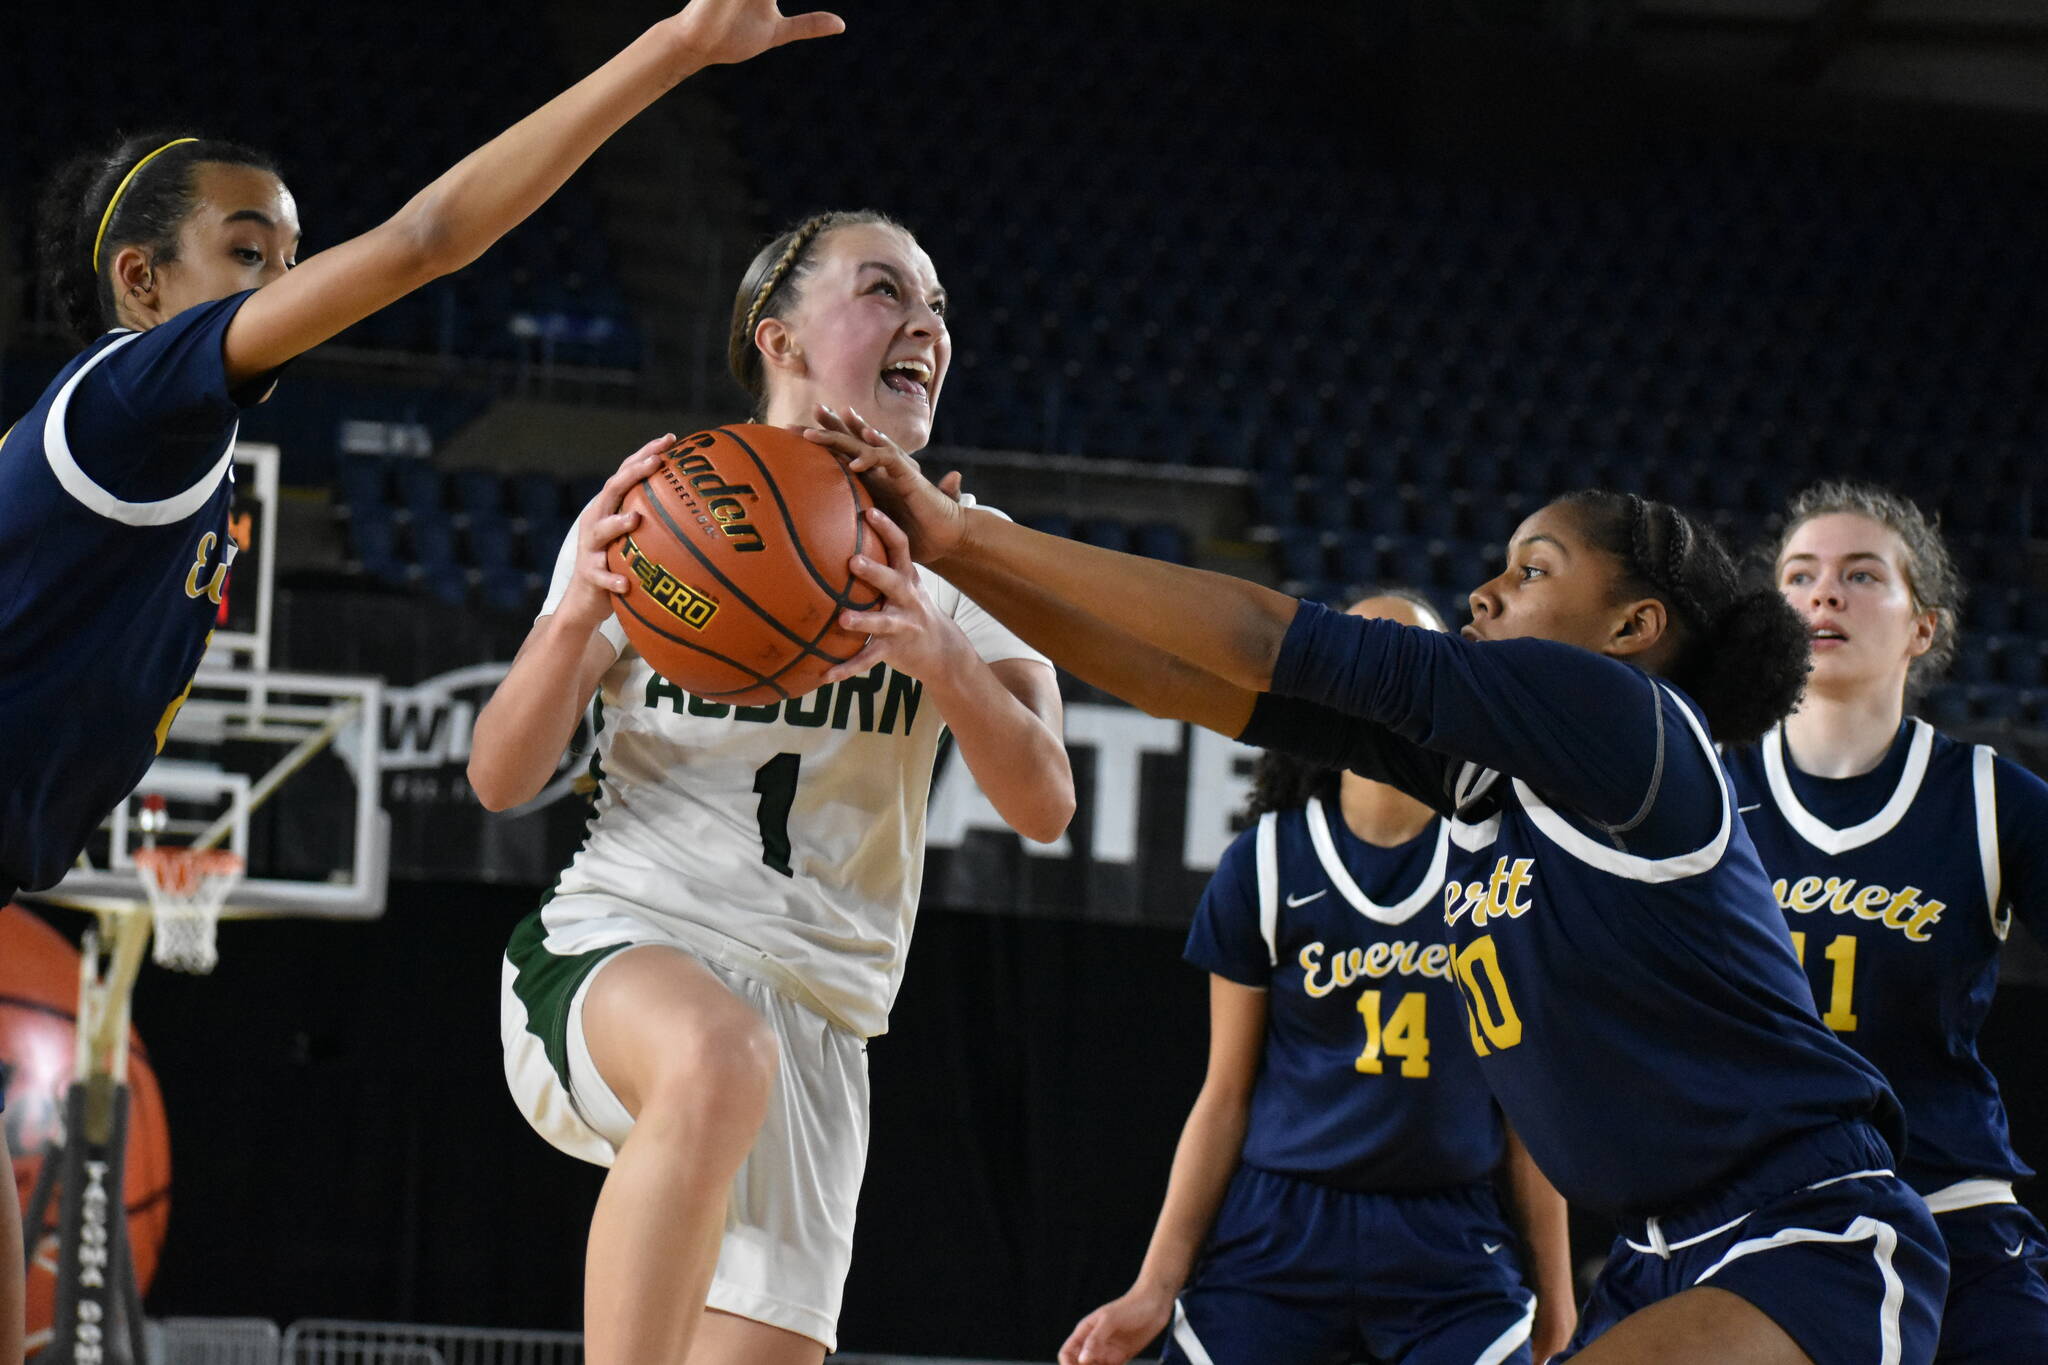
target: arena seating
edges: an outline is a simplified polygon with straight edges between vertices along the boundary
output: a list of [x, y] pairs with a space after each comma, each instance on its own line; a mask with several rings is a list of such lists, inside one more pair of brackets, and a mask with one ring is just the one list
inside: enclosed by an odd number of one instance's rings
[[[2048, 175], [1992, 165], [1648, 135], [1632, 164], [1589, 179], [1536, 168], [1512, 178], [1427, 165], [1330, 69], [1327, 35], [1222, 9], [1176, 8], [1173, 64], [1130, 63], [1159, 16], [1146, 8], [1045, 0], [1032, 27], [1005, 26], [1003, 60], [987, 61], [989, 11], [962, 5], [936, 28], [906, 0], [872, 0], [833, 58], [914, 108], [902, 136], [844, 116], [844, 86], [713, 72], [705, 88], [727, 108], [741, 163], [774, 169], [756, 185], [764, 231], [822, 207], [877, 206], [917, 228], [949, 287], [957, 349], [939, 434], [953, 445], [1243, 469], [1252, 477], [1249, 523], [1287, 589], [1328, 598], [1367, 582], [1410, 582], [1455, 612], [1520, 517], [1555, 493], [1590, 484], [1633, 489], [1704, 512], [1738, 545], [1756, 545], [1788, 495], [1814, 479], [1851, 473], [1891, 483], [1938, 510], [1972, 587], [1964, 656], [1926, 705], [1947, 719], [2034, 725], [2048, 713], [2048, 620], [2015, 546], [2048, 530], [2048, 310], [2011, 282], [2039, 278], [2048, 262]], [[460, 151], [557, 85], [535, 0], [423, 7], [378, 5], [250, 16], [244, 40], [267, 61], [160, 60], [203, 121], [278, 142], [316, 244], [364, 228]], [[628, 365], [638, 352], [591, 198], [572, 187], [480, 269], [357, 328], [354, 344], [489, 357], [533, 353]], [[463, 475], [451, 488], [344, 461], [339, 476], [353, 554], [369, 577], [524, 608], [579, 502], [564, 487]], [[45, 89], [37, 42], [0, 52], [0, 73], [35, 93], [0, 168], [32, 179], [79, 130], [128, 120], [123, 89]], [[485, 15], [501, 43], [488, 87], [436, 75], [437, 54]], [[1081, 537], [1175, 559], [1192, 553], [1168, 528], [1064, 522]], [[367, 66], [385, 103], [364, 112], [335, 73]], [[160, 40], [203, 45], [198, 28], [177, 26]], [[88, 41], [53, 22], [50, 43]]]
[[[916, 17], [902, 0], [881, 0], [847, 41], [869, 82], [916, 93], [917, 125], [949, 143], [946, 165], [987, 164], [981, 178], [934, 176], [929, 139], [877, 137], [831, 115], [838, 89], [727, 84], [747, 160], [776, 170], [758, 189], [778, 222], [826, 205], [892, 209], [921, 234], [950, 289], [957, 353], [944, 419], [948, 438], [981, 445], [1246, 468], [1255, 474], [1251, 519], [1289, 590], [1328, 599], [1362, 583], [1397, 581], [1423, 587], [1455, 613], [1525, 512], [1574, 486], [1629, 488], [1705, 512], [1737, 546], [1755, 546], [1790, 493], [1820, 478], [1855, 475], [1890, 483], [1938, 510], [1973, 590], [1965, 657], [1927, 705], [1946, 719], [2036, 724], [2048, 709], [2041, 656], [2048, 616], [2027, 586], [2022, 539], [2048, 533], [2048, 316], [2016, 281], [2039, 278], [2048, 260], [2048, 176], [2002, 167], [1722, 142], [1657, 142], [1596, 188], [1538, 170], [1510, 181], [1404, 162], [1396, 131], [1376, 138], [1351, 89], [1316, 80], [1315, 35], [1189, 7], [1176, 17], [1172, 68], [1123, 60], [1144, 13], [1050, 0], [1020, 52], [1014, 26], [999, 70], [978, 61], [971, 14], [905, 46], [890, 19]], [[1062, 87], [1041, 121], [1005, 118], [1050, 71]]]
[[[347, 544], [348, 568], [385, 587], [420, 590], [455, 605], [475, 603], [506, 612], [530, 611], [539, 604], [560, 549], [580, 509], [596, 491], [596, 480], [558, 480], [540, 472], [508, 476], [478, 468], [445, 474], [425, 460], [400, 457], [345, 455], [338, 462], [333, 496]], [[1077, 525], [1069, 517], [1032, 518], [1040, 528], [1115, 549], [1185, 563], [1191, 552], [1186, 531], [1168, 522], [1129, 523], [1111, 518], [1088, 518]]]
[[[118, 131], [188, 126], [271, 152], [298, 200], [310, 252], [373, 227], [454, 161], [559, 90], [566, 81], [549, 43], [541, 0], [461, 0], [429, 5], [367, 0], [344, 6], [285, 6], [239, 14], [233, 26], [182, 23], [84, 24], [61, 6], [28, 7], [0, 54], [0, 78], [14, 95], [8, 137], [0, 142], [0, 185], [38, 186], [63, 158]], [[489, 270], [472, 270], [424, 289], [343, 335], [346, 345], [412, 353], [629, 368], [639, 363], [639, 337], [611, 267], [594, 199], [573, 183], [495, 249]], [[26, 260], [32, 206], [26, 194], [5, 200], [13, 237]], [[488, 71], [451, 72], [447, 54], [474, 51], [478, 34], [490, 35]], [[107, 72], [102, 81], [78, 83], [71, 72]]]

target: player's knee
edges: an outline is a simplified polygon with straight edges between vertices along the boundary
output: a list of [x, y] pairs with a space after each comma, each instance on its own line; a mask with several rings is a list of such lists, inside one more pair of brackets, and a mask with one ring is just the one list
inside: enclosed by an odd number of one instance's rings
[[779, 1071], [779, 1050], [773, 1034], [759, 1018], [746, 1011], [735, 1011], [731, 1016], [705, 1022], [674, 1042], [650, 1088], [650, 1109], [707, 1130], [729, 1131], [749, 1142], [763, 1120]]

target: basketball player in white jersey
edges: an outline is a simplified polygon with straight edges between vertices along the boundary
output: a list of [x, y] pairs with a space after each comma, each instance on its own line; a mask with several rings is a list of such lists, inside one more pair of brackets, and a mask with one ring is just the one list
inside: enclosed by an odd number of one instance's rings
[[[596, 700], [596, 812], [585, 840], [542, 908], [516, 930], [506, 958], [502, 1017], [508, 1081], [527, 1119], [558, 1148], [610, 1168], [592, 1223], [586, 1270], [586, 1342], [591, 1365], [667, 1362], [817, 1365], [833, 1347], [868, 1136], [864, 1040], [885, 1030], [918, 902], [927, 794], [942, 727], [997, 810], [1021, 835], [1052, 840], [1074, 810], [1053, 668], [943, 580], [900, 557], [922, 590], [892, 597], [896, 631], [872, 670], [792, 701], [752, 708], [705, 702], [659, 676], [627, 645], [610, 605], [626, 583], [606, 566], [603, 548], [633, 526], [620, 498], [654, 466], [656, 442], [629, 459], [586, 510], [561, 556], [543, 612], [477, 725], [469, 775], [484, 804], [498, 810], [531, 799], [553, 775], [585, 709]], [[861, 413], [909, 450], [924, 446], [951, 352], [932, 262], [908, 232], [876, 214], [815, 216], [766, 247], [736, 296], [730, 359], [767, 423], [812, 424], [821, 409]]]

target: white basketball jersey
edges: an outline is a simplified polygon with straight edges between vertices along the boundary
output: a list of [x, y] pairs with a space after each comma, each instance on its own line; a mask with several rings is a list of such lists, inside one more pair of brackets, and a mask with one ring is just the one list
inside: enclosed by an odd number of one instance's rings
[[[760, 952], [790, 976], [826, 1015], [862, 1037], [882, 1033], [900, 980], [921, 888], [926, 809], [943, 720], [918, 681], [887, 666], [792, 700], [751, 708], [703, 701], [654, 673], [628, 642], [614, 615], [599, 630], [619, 652], [596, 696], [595, 811], [585, 841], [557, 883], [558, 899], [544, 914], [551, 951], [581, 951], [621, 936], [557, 912], [562, 899], [591, 892], [620, 900], [650, 927], [689, 941], [706, 929]], [[956, 621], [983, 660], [1044, 659], [946, 581], [919, 565], [919, 581], [938, 610]], [[574, 531], [560, 553], [542, 616], [552, 613], [567, 590], [574, 559]]]

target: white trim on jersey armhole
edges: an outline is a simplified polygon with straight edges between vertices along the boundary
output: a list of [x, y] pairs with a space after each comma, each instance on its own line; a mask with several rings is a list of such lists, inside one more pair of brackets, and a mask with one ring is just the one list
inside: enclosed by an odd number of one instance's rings
[[1972, 773], [1975, 802], [1977, 844], [1992, 930], [2001, 943], [2007, 938], [2011, 924], [2011, 907], [2003, 904], [2002, 869], [1998, 839], [1995, 776], [1996, 751], [1988, 746], [1978, 745], [1973, 748]]
[[1771, 795], [1786, 823], [1804, 840], [1822, 852], [1838, 856], [1889, 834], [1903, 818], [1920, 791], [1929, 763], [1935, 730], [1924, 721], [1917, 717], [1909, 718], [1914, 732], [1899, 784], [1883, 808], [1861, 824], [1841, 830], [1824, 823], [1805, 808], [1793, 790], [1786, 765], [1783, 725], [1774, 727], [1762, 740], [1762, 758]]
[[189, 518], [206, 504], [231, 468], [238, 421], [231, 425], [225, 448], [213, 467], [194, 484], [169, 498], [150, 502], [124, 502], [100, 486], [79, 466], [68, 445], [65, 419], [71, 397], [87, 373], [115, 352], [141, 338], [143, 333], [137, 332], [116, 340], [79, 367], [53, 398], [45, 426], [43, 446], [46, 460], [61, 487], [86, 509], [106, 519], [137, 527], [170, 525]]
[[1277, 811], [1268, 811], [1261, 815], [1255, 837], [1256, 866], [1260, 903], [1259, 910], [1261, 936], [1268, 949], [1270, 966], [1277, 967], [1277, 923], [1280, 897], [1278, 881], [1277, 850]]
[[1453, 799], [1453, 815], [1446, 820], [1448, 839], [1464, 852], [1475, 852], [1490, 845], [1497, 839], [1501, 822], [1498, 813], [1476, 823], [1461, 820], [1457, 814], [1491, 790], [1501, 776], [1499, 772], [1469, 761], [1461, 767], [1454, 785]]
[[1538, 830], [1567, 853], [1600, 870], [1635, 881], [1657, 884], [1679, 880], [1709, 871], [1719, 863], [1731, 838], [1733, 815], [1728, 779], [1710, 738], [1688, 706], [1660, 682], [1665, 692], [1672, 697], [1708, 758], [1716, 778], [1723, 816], [1717, 834], [1709, 843], [1689, 853], [1658, 859], [1646, 858], [1603, 845], [1570, 824], [1520, 779], [1512, 779], [1516, 796]]
[[1317, 797], [1310, 797], [1306, 805], [1305, 818], [1313, 847], [1326, 875], [1339, 894], [1361, 914], [1379, 923], [1391, 926], [1403, 924], [1425, 905], [1434, 900], [1443, 883], [1448, 858], [1449, 822], [1440, 820], [1433, 860], [1423, 879], [1411, 893], [1391, 906], [1382, 906], [1366, 895], [1349, 873], [1335, 844], [1331, 813]]
[[1489, 846], [1498, 838], [1502, 817], [1497, 813], [1478, 823], [1465, 822], [1454, 818], [1446, 821], [1451, 842], [1465, 852], [1472, 853]]

